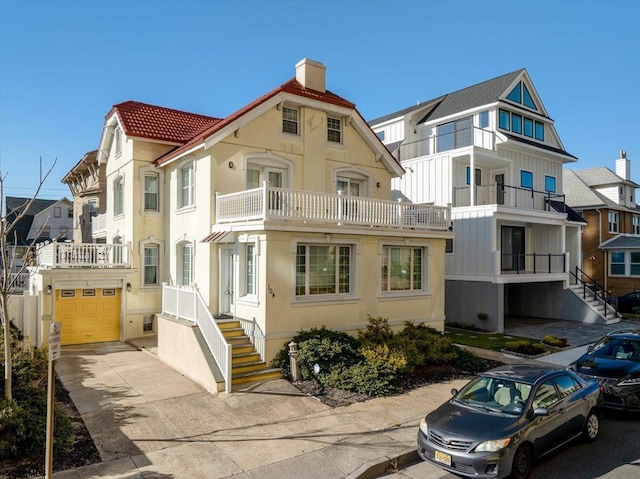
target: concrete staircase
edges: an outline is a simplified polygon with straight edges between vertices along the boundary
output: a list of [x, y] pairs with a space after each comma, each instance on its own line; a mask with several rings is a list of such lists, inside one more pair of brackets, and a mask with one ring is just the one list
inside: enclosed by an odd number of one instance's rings
[[232, 386], [252, 382], [273, 379], [277, 379], [282, 377], [281, 370], [277, 368], [269, 368], [265, 362], [261, 359], [250, 339], [245, 333], [241, 326], [240, 321], [233, 319], [217, 319], [216, 322], [227, 342], [232, 345]]
[[[592, 311], [591, 319], [584, 322], [603, 324], [614, 324], [620, 322], [622, 318], [622, 316], [615, 312], [612, 306], [605, 303], [599, 298], [594, 298], [593, 293], [587, 289], [586, 299], [583, 293], [584, 290], [582, 284], [571, 284], [568, 289]], [[605, 307], [607, 308], [605, 317]]]

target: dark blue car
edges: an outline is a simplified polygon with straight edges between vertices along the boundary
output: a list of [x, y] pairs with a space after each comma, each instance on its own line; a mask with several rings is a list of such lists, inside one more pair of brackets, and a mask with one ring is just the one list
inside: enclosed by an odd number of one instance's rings
[[605, 407], [624, 410], [640, 411], [640, 329], [616, 330], [610, 333], [588, 348], [587, 352], [575, 362], [569, 365], [569, 369], [576, 372], [585, 378], [597, 380], [603, 387], [603, 398]]

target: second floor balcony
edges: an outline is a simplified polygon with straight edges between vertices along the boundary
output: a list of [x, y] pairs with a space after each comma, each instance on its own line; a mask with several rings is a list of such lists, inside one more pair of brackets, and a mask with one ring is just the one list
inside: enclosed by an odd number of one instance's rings
[[455, 187], [453, 193], [453, 207], [462, 207], [484, 205], [501, 205], [514, 208], [543, 211], [555, 211], [566, 212], [565, 194], [538, 191], [528, 188], [516, 187], [504, 184], [495, 183], [487, 185], [478, 185], [474, 187], [475, 198], [471, 199], [471, 188], [469, 185], [462, 187]]
[[489, 150], [495, 150], [496, 140], [496, 136], [494, 131], [475, 127], [470, 127], [450, 132], [433, 135], [426, 138], [415, 141], [405, 142], [399, 146], [396, 155], [398, 160], [403, 161], [444, 152], [460, 148], [468, 147], [472, 146]]
[[74, 243], [70, 243], [53, 241], [38, 248], [36, 252], [36, 265], [40, 267], [49, 268], [126, 268], [130, 267], [130, 249], [128, 245], [118, 244]]
[[216, 224], [227, 224], [244, 222], [276, 220], [318, 224], [347, 225], [396, 229], [431, 230], [447, 230], [451, 224], [451, 207], [443, 207], [344, 195], [340, 193], [335, 194], [273, 187], [266, 184], [262, 187], [224, 195], [216, 194]]

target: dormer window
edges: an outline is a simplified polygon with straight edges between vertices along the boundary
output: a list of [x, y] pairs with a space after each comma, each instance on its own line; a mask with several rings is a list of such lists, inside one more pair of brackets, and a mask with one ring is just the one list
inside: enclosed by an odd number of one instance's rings
[[341, 121], [339, 118], [335, 118], [327, 117], [327, 137], [328, 141], [337, 143], [341, 143], [342, 139], [341, 128]]
[[282, 111], [283, 125], [283, 132], [288, 134], [299, 135], [298, 123], [299, 121], [298, 109], [289, 107], [283, 107]]

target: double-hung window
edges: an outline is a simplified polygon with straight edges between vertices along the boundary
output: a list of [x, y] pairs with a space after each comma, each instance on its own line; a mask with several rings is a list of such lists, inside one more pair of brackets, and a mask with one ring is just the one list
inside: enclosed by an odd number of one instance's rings
[[327, 117], [327, 137], [328, 141], [337, 143], [341, 143], [342, 139], [341, 120], [338, 118]]
[[630, 254], [630, 275], [633, 276], [640, 276], [640, 252], [631, 251]]
[[115, 130], [114, 136], [115, 142], [115, 155], [117, 156], [121, 155], [122, 151], [122, 137], [123, 139], [122, 131], [120, 127], [116, 127]]
[[299, 120], [298, 116], [299, 112], [297, 108], [287, 107], [282, 107], [282, 121], [283, 119], [282, 132], [295, 135], [299, 135]]
[[425, 252], [423, 247], [387, 246], [383, 246], [381, 272], [381, 292], [413, 291], [424, 291], [426, 286], [425, 275]]
[[61, 207], [57, 206], [55, 207], [54, 208], [54, 218], [61, 218]]
[[144, 273], [143, 280], [145, 286], [155, 286], [159, 284], [159, 249], [158, 245], [152, 244], [144, 246]]
[[144, 175], [144, 211], [159, 211], [159, 178], [157, 174], [149, 173]]
[[608, 214], [608, 224], [609, 232], [614, 233], [618, 233], [619, 231], [619, 216], [618, 212], [612, 211], [611, 210]]
[[298, 244], [296, 250], [296, 284], [295, 293], [297, 297], [308, 297], [318, 295], [348, 295], [352, 293], [352, 245], [347, 245]]
[[193, 163], [189, 163], [181, 168], [179, 172], [179, 208], [191, 206], [194, 204], [194, 180]]
[[124, 179], [122, 176], [118, 176], [114, 182], [114, 216], [118, 216], [124, 214]]
[[639, 235], [640, 235], [640, 216], [636, 215], [632, 215], [632, 234]]
[[625, 275], [625, 252], [612, 252], [610, 255], [610, 275]]

